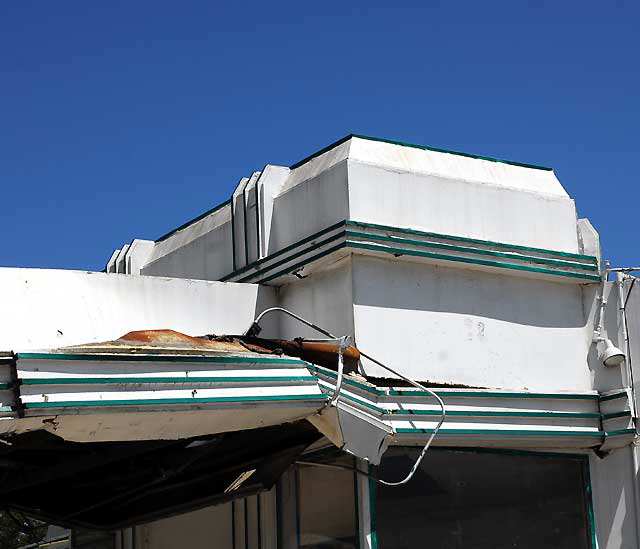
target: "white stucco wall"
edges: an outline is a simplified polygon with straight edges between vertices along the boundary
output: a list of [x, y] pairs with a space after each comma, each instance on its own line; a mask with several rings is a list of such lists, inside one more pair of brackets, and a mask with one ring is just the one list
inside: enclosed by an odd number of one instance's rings
[[616, 450], [602, 459], [592, 454], [589, 459], [594, 515], [596, 526], [596, 535], [599, 549], [636, 549], [638, 545], [637, 530], [638, 526], [636, 513], [639, 508], [635, 500], [636, 496], [633, 485], [639, 482], [638, 475], [633, 462], [633, 452], [639, 452], [637, 447], [631, 446]]
[[248, 328], [257, 312], [273, 304], [273, 289], [252, 285], [76, 271], [37, 269], [0, 268], [0, 296], [4, 311], [0, 319], [0, 349], [18, 351], [49, 348], [115, 339], [131, 330], [154, 329], [172, 329], [192, 335], [241, 333]]
[[[353, 256], [353, 294], [355, 333], [358, 347], [404, 374], [419, 380], [484, 387], [546, 391], [591, 389], [591, 376], [586, 359], [592, 332], [584, 315], [581, 287], [551, 282], [360, 256]], [[365, 362], [367, 375], [390, 377], [388, 373], [373, 364]]]
[[[279, 305], [314, 323], [338, 337], [354, 334], [352, 298], [352, 280], [351, 263], [348, 258], [344, 258], [326, 271], [316, 273], [297, 282], [283, 286], [278, 289], [277, 296]], [[302, 337], [319, 338], [325, 337], [312, 329], [285, 315], [278, 314], [281, 337], [288, 338]]]
[[290, 188], [275, 198], [274, 203], [274, 213], [272, 221], [268, 246], [268, 252], [272, 253], [286, 246], [324, 229], [338, 222], [349, 218], [349, 200], [346, 159], [332, 166], [314, 177], [305, 180]]
[[579, 253], [577, 238], [575, 205], [572, 200], [567, 197], [477, 182], [460, 180], [416, 172], [395, 170], [385, 166], [372, 165], [350, 159], [348, 164], [350, 219], [391, 226], [413, 228], [438, 233], [569, 252]]
[[142, 275], [165, 276], [206, 280], [217, 280], [233, 271], [231, 249], [231, 225], [230, 206], [225, 206], [218, 211], [186, 228], [165, 240], [156, 243], [153, 251], [150, 255], [148, 261], [140, 270]]

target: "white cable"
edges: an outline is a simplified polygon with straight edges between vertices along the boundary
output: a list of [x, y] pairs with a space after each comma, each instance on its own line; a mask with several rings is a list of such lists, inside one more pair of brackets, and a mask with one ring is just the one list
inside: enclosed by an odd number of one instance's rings
[[416, 387], [425, 391], [434, 397], [438, 402], [441, 408], [441, 418], [427, 441], [414, 465], [406, 477], [400, 481], [394, 482], [390, 482], [379, 479], [376, 479], [379, 483], [388, 486], [399, 486], [407, 483], [413, 477], [426, 453], [440, 428], [444, 422], [446, 415], [446, 410], [445, 405], [440, 396], [430, 389], [390, 368], [379, 361], [361, 351], [360, 354], [388, 371], [392, 373]]
[[[444, 422], [446, 415], [446, 409], [443, 400], [432, 390], [392, 369], [379, 361], [361, 351], [360, 355], [366, 358], [412, 385], [428, 393], [438, 401], [441, 409], [441, 415], [440, 419], [423, 448], [418, 458], [410, 471], [404, 479], [396, 482], [390, 482], [379, 479], [375, 479], [378, 483], [388, 486], [399, 486], [405, 484], [411, 480], [435, 437]], [[343, 354], [348, 336], [338, 338], [329, 332], [310, 322], [290, 311], [281, 307], [272, 307], [264, 311], [256, 318], [251, 327], [247, 330], [246, 334], [255, 333], [260, 331], [259, 321], [268, 313], [278, 311], [285, 313], [312, 328], [334, 340], [340, 340], [339, 353], [338, 377], [335, 391], [333, 396], [329, 402], [331, 404], [337, 401], [342, 383], [343, 363]]]
[[338, 354], [338, 370], [336, 388], [333, 395], [329, 401], [329, 405], [337, 403], [340, 393], [342, 385], [343, 380], [344, 362], [343, 356], [344, 350], [348, 344], [350, 336], [346, 335], [339, 339]]

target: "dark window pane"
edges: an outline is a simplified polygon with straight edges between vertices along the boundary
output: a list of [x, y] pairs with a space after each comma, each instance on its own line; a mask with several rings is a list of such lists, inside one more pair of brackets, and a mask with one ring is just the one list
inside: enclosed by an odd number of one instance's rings
[[[306, 549], [356, 549], [356, 521], [354, 483], [354, 473], [350, 471], [307, 466], [298, 466], [299, 532], [299, 547]], [[346, 464], [351, 465], [350, 459]]]
[[[582, 464], [578, 459], [492, 453], [458, 452], [433, 450], [427, 454], [415, 476], [408, 484], [400, 487], [376, 486], [376, 528], [379, 549], [405, 549], [423, 547], [431, 549], [520, 549], [544, 547], [548, 549], [590, 549]], [[413, 449], [394, 448], [388, 451], [379, 470], [381, 478], [392, 480], [403, 478], [410, 469], [419, 451]]]
[[72, 536], [72, 545], [73, 549], [114, 549], [115, 545], [115, 534], [113, 533], [88, 530], [74, 530]]

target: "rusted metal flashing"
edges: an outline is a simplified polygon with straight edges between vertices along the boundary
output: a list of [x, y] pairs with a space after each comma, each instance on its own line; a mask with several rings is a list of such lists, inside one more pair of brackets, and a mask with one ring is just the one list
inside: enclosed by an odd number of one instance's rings
[[[218, 335], [212, 334], [196, 337], [172, 330], [163, 329], [161, 330], [148, 330], [132, 331], [113, 341], [73, 346], [64, 348], [64, 352], [93, 353], [123, 353], [150, 352], [168, 354], [253, 354], [295, 357], [336, 371], [338, 364], [339, 346], [334, 343], [311, 341], [300, 338], [292, 340], [262, 338], [242, 335]], [[356, 372], [360, 354], [356, 347], [346, 347], [343, 353], [345, 372]]]

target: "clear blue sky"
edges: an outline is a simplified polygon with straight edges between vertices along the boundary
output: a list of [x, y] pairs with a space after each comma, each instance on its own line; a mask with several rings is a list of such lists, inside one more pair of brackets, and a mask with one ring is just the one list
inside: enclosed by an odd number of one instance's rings
[[579, 1], [431, 2], [282, 2], [158, 1], [22, 1], [0, 3], [0, 115], [1, 265], [100, 270], [113, 249], [134, 238], [154, 239], [227, 198], [240, 177], [269, 163], [289, 165], [348, 133], [358, 133], [553, 167], [576, 203], [580, 217], [589, 217], [600, 232], [606, 257], [622, 265], [640, 264], [638, 229], [640, 93], [640, 3]]

